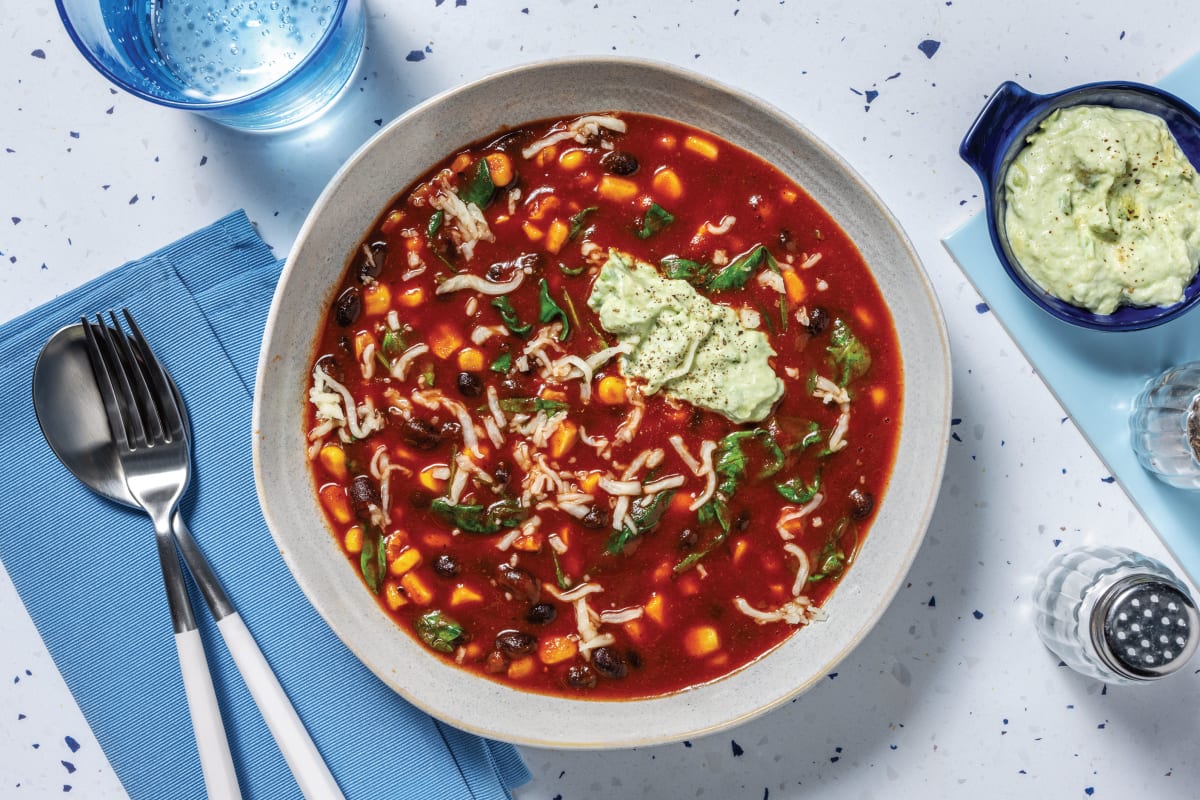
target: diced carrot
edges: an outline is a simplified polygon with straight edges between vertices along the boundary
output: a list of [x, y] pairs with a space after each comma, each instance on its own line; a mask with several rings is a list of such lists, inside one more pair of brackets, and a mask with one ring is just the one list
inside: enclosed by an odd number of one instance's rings
[[544, 386], [539, 392], [538, 395], [541, 399], [559, 402], [567, 402], [567, 395], [565, 391], [557, 389], [552, 389]]
[[694, 657], [702, 657], [715, 652], [721, 648], [719, 634], [714, 627], [706, 625], [699, 625], [688, 630], [684, 637], [684, 647], [687, 652]]
[[483, 596], [473, 588], [460, 583], [452, 591], [450, 601], [450, 606], [455, 607], [470, 603], [482, 602]]
[[478, 641], [473, 641], [466, 645], [466, 655], [467, 659], [476, 660], [482, 658], [485, 653], [484, 647], [482, 643]]
[[560, 165], [566, 169], [574, 170], [583, 164], [586, 156], [582, 150], [578, 149], [571, 149], [564, 152], [559, 158]]
[[511, 183], [514, 177], [513, 167], [510, 159], [506, 153], [499, 151], [487, 154], [485, 158], [494, 186], [503, 187]]
[[663, 596], [655, 592], [648, 601], [644, 605], [644, 615], [658, 624], [662, 625], [664, 621], [664, 603]]
[[361, 553], [363, 541], [363, 532], [360, 526], [355, 525], [346, 530], [344, 537], [344, 546], [347, 552], [353, 555]]
[[435, 327], [428, 336], [428, 343], [435, 356], [442, 359], [448, 359], [463, 345], [463, 339], [457, 327], [450, 324], [443, 323]]
[[568, 225], [560, 219], [556, 218], [551, 224], [548, 230], [545, 246], [545, 249], [552, 254], [557, 254], [565, 243], [567, 239], [569, 231]]
[[594, 470], [586, 474], [580, 481], [580, 487], [583, 492], [590, 494], [594, 492], [598, 485], [600, 478], [602, 477], [600, 472]]
[[688, 574], [677, 582], [680, 593], [686, 596], [693, 596], [699, 593], [700, 589], [699, 580], [696, 576], [694, 570]]
[[401, 551], [393, 561], [389, 564], [389, 570], [393, 576], [399, 577], [410, 571], [418, 565], [421, 561], [421, 555], [420, 551], [413, 547], [407, 547]]
[[412, 308], [417, 307], [423, 304], [425, 300], [425, 293], [423, 287], [412, 287], [399, 295], [396, 299], [397, 304], [405, 307]]
[[875, 386], [870, 389], [869, 395], [873, 403], [876, 407], [882, 407], [887, 398], [888, 393], [886, 388], [882, 386]]
[[716, 160], [718, 156], [718, 149], [715, 143], [710, 140], [693, 135], [688, 135], [684, 140], [684, 148], [696, 153], [710, 160]]
[[578, 437], [578, 426], [569, 420], [565, 420], [556, 428], [549, 441], [552, 458], [562, 458], [575, 444]]
[[405, 216], [403, 211], [397, 210], [391, 210], [381, 225], [381, 232], [388, 236], [401, 225], [404, 221]]
[[404, 549], [409, 546], [409, 537], [406, 531], [399, 529], [394, 529], [385, 539], [385, 553], [389, 563], [397, 558]]
[[863, 327], [867, 329], [872, 329], [874, 326], [874, 317], [868, 308], [861, 305], [855, 308], [855, 315]]
[[449, 549], [452, 544], [454, 539], [453, 535], [447, 532], [437, 531], [426, 532], [422, 537], [422, 541], [429, 549], [445, 550]]
[[597, 395], [601, 402], [611, 405], [619, 405], [626, 402], [626, 387], [624, 379], [616, 375], [606, 375], [599, 383], [597, 390]]
[[539, 531], [535, 531], [528, 534], [524, 534], [520, 536], [513, 542], [512, 547], [516, 550], [524, 552], [540, 552], [544, 542], [544, 535]]
[[663, 561], [657, 566], [652, 574], [652, 582], [656, 584], [661, 583], [666, 580], [672, 575], [673, 567], [671, 563], [667, 561]]
[[678, 513], [689, 513], [691, 504], [696, 500], [690, 493], [684, 492], [678, 492], [671, 498], [670, 505], [670, 509]]
[[748, 542], [744, 539], [738, 539], [733, 543], [731, 559], [734, 564], [738, 564], [745, 555], [748, 550], [749, 546]]
[[551, 194], [540, 194], [533, 198], [529, 205], [529, 209], [527, 215], [528, 219], [539, 221], [543, 220], [560, 206], [561, 202], [557, 195]]
[[539, 241], [543, 238], [545, 234], [528, 220], [527, 220], [522, 223], [522, 229], [530, 241], [535, 242]]
[[320, 488], [319, 495], [327, 511], [337, 524], [345, 524], [350, 523], [353, 517], [346, 491], [341, 484], [331, 483]]
[[368, 316], [380, 316], [385, 314], [390, 310], [391, 294], [389, 288], [383, 283], [375, 282], [363, 290], [363, 312]]
[[469, 154], [464, 152], [455, 157], [450, 168], [453, 173], [461, 173], [467, 170], [470, 166], [472, 162], [472, 158]]
[[507, 672], [507, 676], [511, 679], [523, 679], [528, 677], [533, 674], [536, 666], [536, 662], [533, 656], [525, 656], [511, 662], [508, 667]]
[[433, 594], [419, 573], [410, 571], [404, 574], [400, 579], [401, 585], [410, 600], [418, 605], [425, 606], [433, 600]]
[[385, 586], [384, 591], [385, 599], [390, 609], [394, 611], [405, 605], [409, 602], [407, 597], [401, 592], [399, 588], [394, 582], [388, 581]]
[[540, 640], [538, 647], [538, 655], [543, 664], [550, 665], [560, 663], [574, 658], [578, 651], [578, 646], [574, 640], [566, 636], [551, 636]]
[[676, 172], [669, 167], [663, 167], [654, 174], [651, 187], [665, 199], [677, 200], [682, 196], [683, 190], [682, 184]]
[[787, 299], [789, 303], [793, 306], [800, 304], [805, 298], [807, 291], [802, 279], [791, 269], [784, 269], [782, 273]]
[[781, 191], [780, 195], [784, 202], [790, 204], [794, 203], [797, 198], [797, 195], [795, 191], [789, 188], [786, 188]]
[[333, 444], [328, 444], [321, 449], [319, 456], [320, 462], [333, 477], [340, 481], [348, 480], [348, 471], [346, 465], [346, 458], [344, 450], [340, 446]]
[[640, 619], [634, 619], [622, 624], [625, 630], [632, 640], [638, 643], [643, 643], [647, 632], [645, 626]]
[[484, 360], [482, 352], [476, 348], [464, 347], [459, 352], [457, 357], [459, 369], [466, 372], [479, 372], [483, 370], [484, 364]]
[[356, 359], [361, 360], [368, 345], [374, 345], [377, 352], [379, 348], [378, 341], [373, 332], [365, 330], [361, 330], [356, 333], [354, 342]]
[[631, 200], [637, 196], [639, 190], [636, 183], [627, 179], [605, 174], [600, 180], [596, 190], [599, 196], [607, 200], [618, 202], [623, 202]]

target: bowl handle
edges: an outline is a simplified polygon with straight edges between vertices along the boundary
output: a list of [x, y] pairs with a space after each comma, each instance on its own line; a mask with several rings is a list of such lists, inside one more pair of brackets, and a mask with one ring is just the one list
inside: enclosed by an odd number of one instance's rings
[[1006, 147], [1011, 134], [1042, 98], [1011, 81], [1007, 81], [999, 86], [986, 103], [964, 138], [959, 149], [960, 156], [982, 176], [990, 180], [990, 173], [998, 164], [998, 158], [1003, 155], [1001, 148]]

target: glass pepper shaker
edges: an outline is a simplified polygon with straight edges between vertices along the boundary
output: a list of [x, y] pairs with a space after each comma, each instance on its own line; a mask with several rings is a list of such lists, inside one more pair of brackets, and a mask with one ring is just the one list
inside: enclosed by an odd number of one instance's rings
[[1130, 421], [1131, 443], [1134, 453], [1143, 467], [1167, 484], [1183, 489], [1200, 489], [1200, 362], [1191, 362], [1168, 370], [1149, 380], [1134, 401]]
[[1186, 586], [1163, 563], [1123, 547], [1096, 546], [1073, 549], [1057, 555], [1040, 573], [1033, 596], [1037, 631], [1044, 644], [1075, 671], [1108, 683], [1135, 684], [1156, 680], [1183, 668], [1200, 642], [1200, 616]]

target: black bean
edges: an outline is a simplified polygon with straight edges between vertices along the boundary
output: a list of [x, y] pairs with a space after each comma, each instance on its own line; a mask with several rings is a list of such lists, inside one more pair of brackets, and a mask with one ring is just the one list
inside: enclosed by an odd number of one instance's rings
[[432, 563], [432, 567], [435, 573], [440, 576], [446, 578], [453, 578], [458, 576], [462, 572], [462, 567], [459, 561], [452, 555], [443, 553], [434, 558]]
[[593, 505], [581, 521], [584, 526], [591, 529], [599, 529], [607, 526], [608, 522], [608, 513], [597, 506]]
[[377, 277], [382, 271], [386, 257], [387, 244], [383, 241], [378, 241], [368, 245], [369, 256], [365, 251], [358, 266], [358, 276], [360, 281], [364, 283]]
[[489, 266], [485, 274], [486, 277], [489, 281], [498, 283], [503, 281], [505, 270], [509, 265], [505, 262], [495, 263]]
[[738, 532], [743, 533], [749, 528], [751, 519], [750, 511], [746, 510], [742, 510], [733, 521], [733, 526]]
[[431, 506], [432, 498], [429, 493], [421, 490], [414, 490], [409, 493], [408, 498], [409, 505], [415, 509], [423, 509]]
[[565, 675], [565, 682], [569, 687], [579, 689], [589, 689], [594, 688], [597, 682], [597, 677], [596, 672], [592, 667], [587, 664], [574, 664], [567, 668]]
[[554, 621], [557, 615], [557, 611], [555, 607], [548, 603], [537, 603], [529, 607], [524, 619], [532, 624], [547, 624]]
[[854, 518], [860, 520], [864, 519], [869, 516], [873, 509], [874, 505], [874, 499], [872, 494], [856, 487], [850, 490], [849, 496], [852, 508], [851, 513]]
[[432, 450], [440, 444], [442, 436], [440, 432], [429, 423], [422, 419], [413, 417], [405, 420], [401, 427], [400, 436], [405, 442], [420, 450]]
[[471, 398], [478, 398], [483, 392], [483, 387], [481, 379], [474, 373], [464, 371], [457, 374], [457, 386], [458, 390], [464, 397]]
[[823, 332], [828, 326], [830, 322], [830, 318], [828, 312], [824, 309], [820, 307], [814, 307], [808, 311], [809, 322], [806, 328], [811, 335], [816, 336]]
[[537, 647], [537, 637], [521, 631], [510, 630], [499, 633], [495, 641], [496, 648], [507, 655], [512, 656], [521, 656], [531, 654]]
[[634, 669], [640, 669], [642, 666], [642, 659], [639, 653], [633, 649], [626, 652], [626, 657], [630, 666]]
[[639, 165], [636, 156], [626, 151], [613, 150], [601, 158], [601, 165], [607, 172], [621, 176], [628, 176], [637, 171]]
[[350, 287], [339, 296], [335, 303], [335, 320], [340, 327], [347, 327], [353, 324], [358, 318], [361, 312], [362, 306], [361, 296], [357, 287]]
[[537, 603], [540, 597], [540, 585], [534, 576], [525, 570], [505, 563], [500, 566], [498, 572], [498, 581], [502, 586], [531, 603]]
[[699, 542], [699, 535], [690, 528], [686, 528], [680, 532], [677, 540], [679, 548], [683, 550], [690, 550]]
[[601, 676], [611, 679], [620, 679], [626, 677], [628, 673], [628, 665], [624, 657], [613, 647], [598, 647], [593, 653], [593, 665], [595, 669]]
[[507, 486], [511, 478], [511, 468], [508, 462], [502, 460], [497, 465], [493, 471], [492, 475], [495, 482], [495, 489], [502, 489]]
[[356, 516], [361, 520], [368, 520], [371, 516], [371, 505], [380, 506], [382, 501], [379, 488], [369, 476], [359, 475], [354, 478], [349, 488], [349, 494]]
[[784, 228], [779, 231], [778, 238], [779, 244], [789, 253], [796, 253], [798, 249], [797, 243], [795, 237], [789, 229]]

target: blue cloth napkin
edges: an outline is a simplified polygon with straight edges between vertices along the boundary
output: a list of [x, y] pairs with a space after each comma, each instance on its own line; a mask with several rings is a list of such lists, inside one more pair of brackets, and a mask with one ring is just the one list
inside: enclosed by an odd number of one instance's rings
[[[189, 526], [273, 668], [348, 798], [503, 799], [530, 776], [514, 748], [469, 735], [432, 720], [385, 686], [346, 649], [315, 612], [290, 575], [259, 512], [251, 463], [251, 404], [260, 339], [281, 265], [240, 211], [141, 260], [135, 261], [0, 327], [0, 359], [10, 374], [9, 445], [0, 451], [0, 556], [46, 645], [125, 788], [133, 798], [199, 798], [205, 795], [150, 524], [148, 517], [95, 497], [61, 466], [39, 433], [31, 401], [31, 377], [37, 353], [51, 334], [85, 314], [127, 305], [178, 385], [188, 405], [195, 439], [193, 481], [183, 507]], [[299, 791], [242, 681], [200, 597], [191, 593], [245, 798], [299, 798]]]

